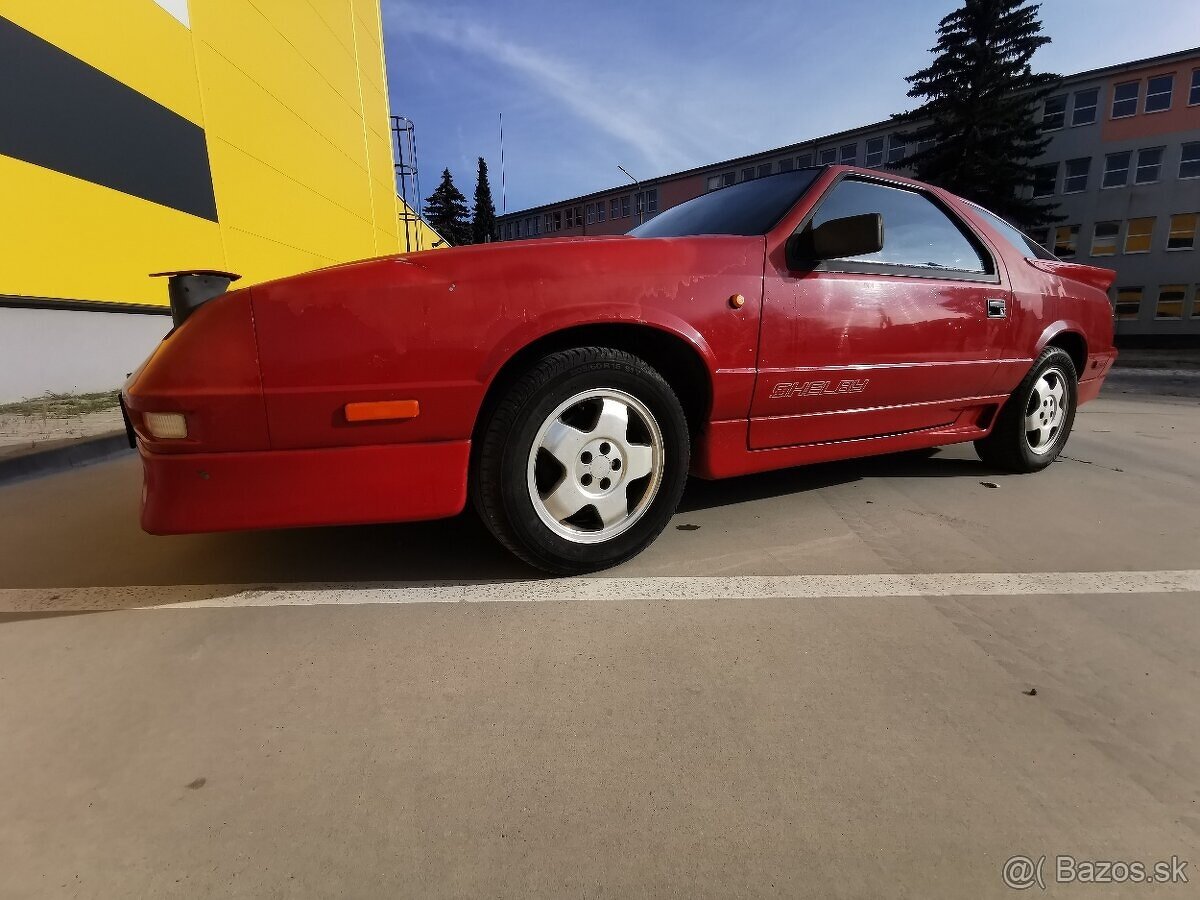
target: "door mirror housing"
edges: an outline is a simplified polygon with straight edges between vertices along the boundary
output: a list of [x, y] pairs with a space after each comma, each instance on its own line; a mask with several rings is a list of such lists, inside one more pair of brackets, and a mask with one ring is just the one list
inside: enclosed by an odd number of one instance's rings
[[811, 225], [802, 232], [791, 237], [787, 245], [787, 258], [790, 269], [805, 269], [822, 260], [848, 258], [875, 253], [883, 248], [884, 239], [883, 216], [877, 212], [829, 220], [814, 228]]

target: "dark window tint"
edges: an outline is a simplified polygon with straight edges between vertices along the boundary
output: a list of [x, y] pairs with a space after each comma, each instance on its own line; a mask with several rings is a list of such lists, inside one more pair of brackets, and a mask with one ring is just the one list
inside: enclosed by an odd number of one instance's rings
[[672, 237], [715, 234], [738, 235], [761, 235], [770, 230], [797, 201], [818, 174], [817, 170], [805, 169], [753, 180], [708, 193], [666, 210], [650, 221], [629, 233], [638, 237]]
[[865, 164], [868, 166], [878, 166], [883, 162], [884, 148], [884, 137], [869, 139], [866, 144], [866, 149]]
[[1165, 147], [1142, 149], [1138, 151], [1137, 164], [1135, 172], [1135, 183], [1151, 183], [1159, 180]]
[[1067, 160], [1066, 165], [1063, 190], [1064, 194], [1081, 192], [1086, 190], [1090, 165], [1090, 158]]
[[1179, 172], [1179, 178], [1195, 178], [1200, 177], [1200, 142], [1190, 142], [1182, 145], [1181, 162]]
[[856, 180], [843, 180], [822, 202], [809, 227], [816, 227], [829, 220], [876, 212], [883, 216], [884, 248], [877, 253], [854, 257], [852, 261], [983, 273], [990, 270], [984, 258], [960, 226], [928, 198], [913, 191]]
[[1140, 82], [1135, 81], [1117, 85], [1114, 90], [1111, 118], [1115, 119], [1136, 115], [1140, 86]]
[[1102, 183], [1104, 188], [1123, 186], [1127, 184], [1132, 154], [1130, 150], [1106, 155], [1105, 170]]
[[1145, 107], [1145, 112], [1154, 112], [1170, 109], [1172, 97], [1174, 74], [1168, 74], [1149, 79]]
[[1008, 243], [1026, 258], [1035, 258], [1053, 260], [1058, 258], [1044, 247], [995, 214], [975, 204], [971, 204], [972, 208]]
[[1192, 70], [1191, 78], [1191, 82], [1188, 101], [1189, 105], [1195, 105], [1200, 104], [1200, 68]]
[[1041, 126], [1043, 130], [1053, 130], [1060, 129], [1064, 126], [1067, 95], [1063, 94], [1045, 98], [1043, 110], [1043, 115]]
[[1072, 125], [1078, 126], [1095, 122], [1098, 100], [1098, 88], [1075, 92], [1072, 119]]
[[1033, 197], [1039, 197], [1050, 196], [1054, 194], [1057, 180], [1058, 163], [1038, 166], [1033, 169]]

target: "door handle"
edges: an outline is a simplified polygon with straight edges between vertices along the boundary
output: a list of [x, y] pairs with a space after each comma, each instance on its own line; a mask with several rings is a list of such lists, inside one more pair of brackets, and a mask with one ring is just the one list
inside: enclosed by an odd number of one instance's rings
[[1004, 298], [987, 298], [986, 302], [987, 308], [987, 316], [990, 318], [1006, 318], [1006, 302]]

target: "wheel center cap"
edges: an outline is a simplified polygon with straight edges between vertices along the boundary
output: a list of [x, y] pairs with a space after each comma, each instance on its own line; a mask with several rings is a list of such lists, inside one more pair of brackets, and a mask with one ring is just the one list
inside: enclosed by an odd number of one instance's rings
[[615, 441], [603, 438], [590, 440], [580, 451], [575, 468], [575, 476], [582, 487], [590, 493], [601, 495], [609, 493], [620, 483], [625, 470], [626, 461]]

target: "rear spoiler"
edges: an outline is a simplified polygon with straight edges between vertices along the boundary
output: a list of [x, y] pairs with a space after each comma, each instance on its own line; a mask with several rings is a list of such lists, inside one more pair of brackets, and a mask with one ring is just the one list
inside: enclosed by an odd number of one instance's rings
[[1116, 272], [1110, 269], [1082, 264], [1053, 260], [1047, 260], [1035, 258], [1027, 258], [1026, 262], [1032, 267], [1047, 273], [1086, 284], [1106, 292], [1116, 278]]
[[210, 300], [226, 292], [230, 284], [242, 277], [237, 274], [213, 270], [187, 270], [152, 273], [149, 277], [168, 277], [168, 292], [173, 323], [178, 328], [194, 310]]

